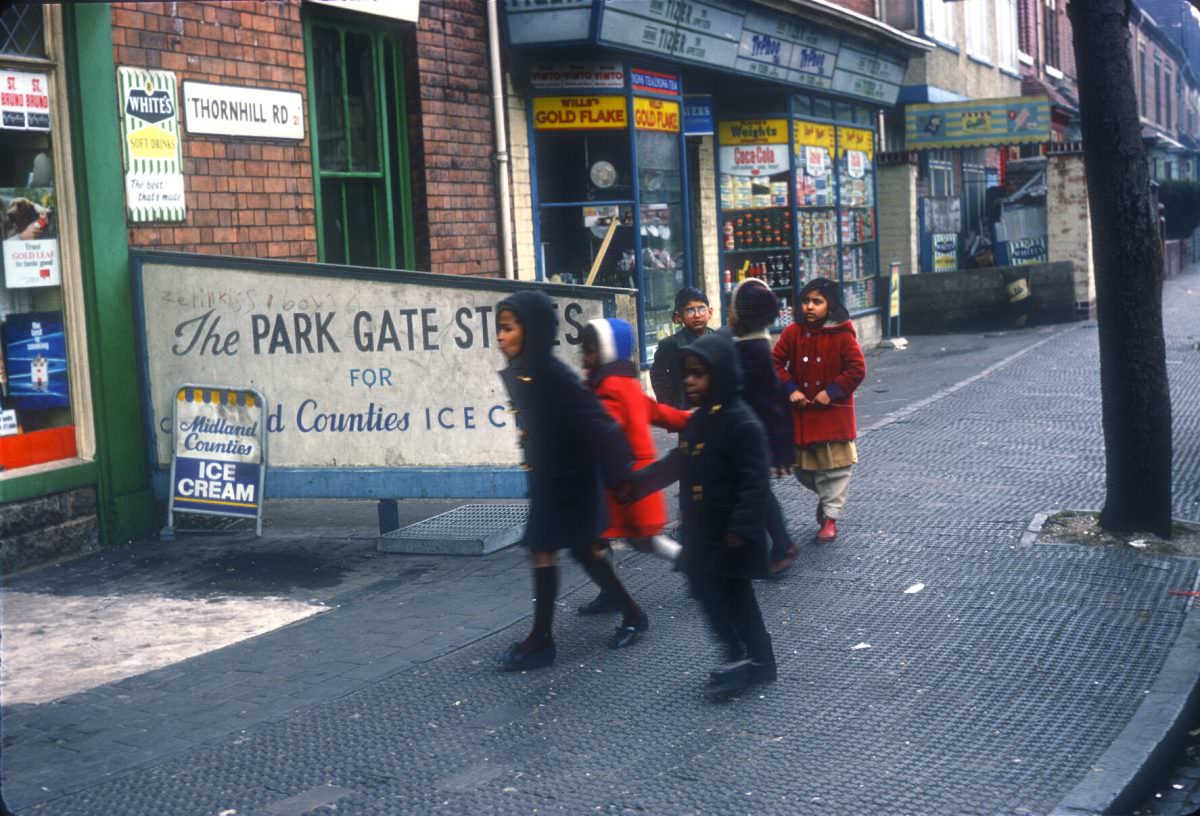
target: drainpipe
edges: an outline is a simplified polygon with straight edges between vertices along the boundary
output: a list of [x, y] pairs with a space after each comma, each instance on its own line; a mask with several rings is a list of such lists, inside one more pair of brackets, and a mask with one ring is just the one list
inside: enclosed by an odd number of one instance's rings
[[508, 151], [506, 128], [505, 101], [503, 90], [503, 74], [501, 68], [497, 0], [487, 0], [488, 38], [491, 74], [495, 145], [495, 158], [497, 175], [500, 218], [500, 249], [505, 279], [515, 278], [512, 242], [513, 232], [509, 175], [510, 157]]

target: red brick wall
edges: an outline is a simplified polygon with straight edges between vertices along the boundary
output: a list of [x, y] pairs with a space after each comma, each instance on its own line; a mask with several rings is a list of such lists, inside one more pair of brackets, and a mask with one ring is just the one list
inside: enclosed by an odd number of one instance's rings
[[494, 142], [485, 4], [476, 0], [422, 0], [416, 35], [416, 62], [419, 79], [418, 99], [410, 101], [410, 134], [414, 137], [414, 197], [425, 204], [425, 213], [418, 212], [418, 254], [427, 257], [427, 268], [436, 272], [477, 275], [502, 275], [499, 254], [496, 175], [493, 162]]
[[[310, 261], [317, 257], [310, 140], [291, 142], [186, 134], [181, 135], [188, 218], [183, 222], [128, 225], [129, 242], [132, 247]], [[261, 0], [254, 2], [115, 2], [111, 10], [116, 65], [175, 72], [181, 96], [183, 79], [296, 91], [307, 96], [300, 5], [286, 0]]]

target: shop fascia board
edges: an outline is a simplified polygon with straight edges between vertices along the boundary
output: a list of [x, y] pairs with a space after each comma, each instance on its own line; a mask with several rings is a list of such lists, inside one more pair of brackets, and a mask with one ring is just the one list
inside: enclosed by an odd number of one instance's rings
[[922, 55], [933, 50], [936, 46], [931, 41], [892, 27], [872, 17], [847, 9], [825, 0], [758, 0], [759, 4], [786, 13], [807, 18], [819, 18], [821, 22], [832, 24], [842, 31], [870, 39], [883, 38], [907, 51], [910, 58]]

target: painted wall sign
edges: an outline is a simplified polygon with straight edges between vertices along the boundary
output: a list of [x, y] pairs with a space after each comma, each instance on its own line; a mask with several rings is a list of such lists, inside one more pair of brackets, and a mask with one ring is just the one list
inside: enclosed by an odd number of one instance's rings
[[9, 313], [3, 326], [8, 396], [15, 401], [18, 408], [29, 409], [65, 408], [69, 406], [69, 388], [64, 329], [61, 312]]
[[30, 131], [50, 131], [49, 84], [47, 75], [2, 69], [0, 73], [0, 129]]
[[184, 81], [183, 90], [185, 127], [189, 133], [292, 140], [301, 141], [305, 136], [302, 95], [298, 92]]
[[541, 64], [533, 66], [530, 72], [530, 83], [534, 88], [545, 89], [572, 89], [595, 88], [624, 89], [625, 80], [624, 67], [619, 63], [562, 63], [560, 64]]
[[[453, 276], [388, 271], [391, 278], [331, 276], [320, 266], [218, 259], [198, 267], [192, 258], [141, 260], [134, 255], [145, 331], [147, 414], [155, 429], [157, 462], [164, 467], [173, 453], [170, 420], [179, 383], [236, 382], [258, 389], [270, 399], [264, 410], [272, 469], [439, 468], [516, 467], [520, 461], [508, 399], [497, 372], [505, 363], [495, 344], [495, 305], [514, 288], [473, 281], [469, 287]], [[559, 314], [558, 354], [577, 368], [582, 329], [588, 320], [610, 313], [629, 319], [635, 314], [634, 293], [604, 287], [548, 287]]]
[[592, 12], [592, 0], [504, 0], [505, 19], [510, 43], [514, 45], [538, 43], [585, 40], [589, 37]]
[[649, 130], [663, 132], [678, 133], [681, 127], [679, 103], [670, 100], [635, 97], [633, 101], [633, 106], [635, 127], [640, 130]]
[[1050, 108], [1048, 96], [994, 99], [982, 99], [940, 104], [916, 104], [906, 106], [906, 145], [908, 149], [938, 149], [960, 147], [1004, 146], [1013, 144], [1048, 141], [1050, 137]]
[[714, 131], [713, 100], [712, 95], [685, 95], [684, 100], [684, 129], [686, 135], [712, 135]]
[[121, 103], [122, 143], [126, 175], [126, 200], [129, 219], [134, 222], [186, 220], [175, 74], [168, 72], [118, 67], [118, 85]]
[[573, 96], [569, 97], [536, 97], [533, 101], [533, 117], [535, 130], [567, 129], [571, 130], [590, 129], [621, 129], [626, 127], [626, 102], [624, 96]]
[[256, 518], [261, 513], [264, 470], [266, 462], [264, 401], [256, 391], [191, 385], [177, 389], [173, 421], [174, 440], [172, 467], [170, 505], [171, 511]]

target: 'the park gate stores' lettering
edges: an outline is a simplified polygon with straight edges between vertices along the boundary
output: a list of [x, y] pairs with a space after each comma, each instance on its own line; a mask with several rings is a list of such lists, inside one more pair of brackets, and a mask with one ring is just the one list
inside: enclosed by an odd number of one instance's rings
[[[183, 383], [197, 383], [252, 388], [263, 394], [261, 428], [266, 434], [274, 468], [515, 467], [521, 461], [515, 422], [499, 372], [506, 364], [496, 345], [497, 306], [511, 287], [470, 286], [432, 276], [407, 275], [396, 281], [341, 276], [256, 270], [154, 259], [139, 266], [146, 335], [148, 383], [160, 463], [170, 462], [172, 394]], [[550, 296], [559, 317], [555, 355], [577, 368], [583, 329], [589, 320], [609, 314], [634, 317], [635, 294], [599, 288], [551, 287]], [[223, 456], [197, 428], [188, 427], [183, 439], [194, 436], [186, 453], [208, 459]], [[243, 444], [241, 436], [223, 444]]]
[[[457, 306], [448, 320], [438, 307], [417, 307], [357, 311], [342, 318], [350, 323], [353, 345], [359, 352], [394, 352], [439, 351], [447, 338], [460, 350], [476, 347], [491, 348], [494, 331], [493, 306]], [[339, 354], [342, 349], [336, 337], [342, 334], [334, 322], [340, 317], [336, 311], [249, 313], [249, 354], [262, 355]], [[170, 349], [175, 356], [236, 356], [241, 350], [242, 329], [235, 327], [223, 327], [217, 309], [212, 308], [176, 324], [174, 331], [176, 341]], [[571, 301], [561, 310], [565, 331], [553, 341], [555, 346], [564, 341], [573, 346], [579, 345], [585, 319], [581, 304]]]

